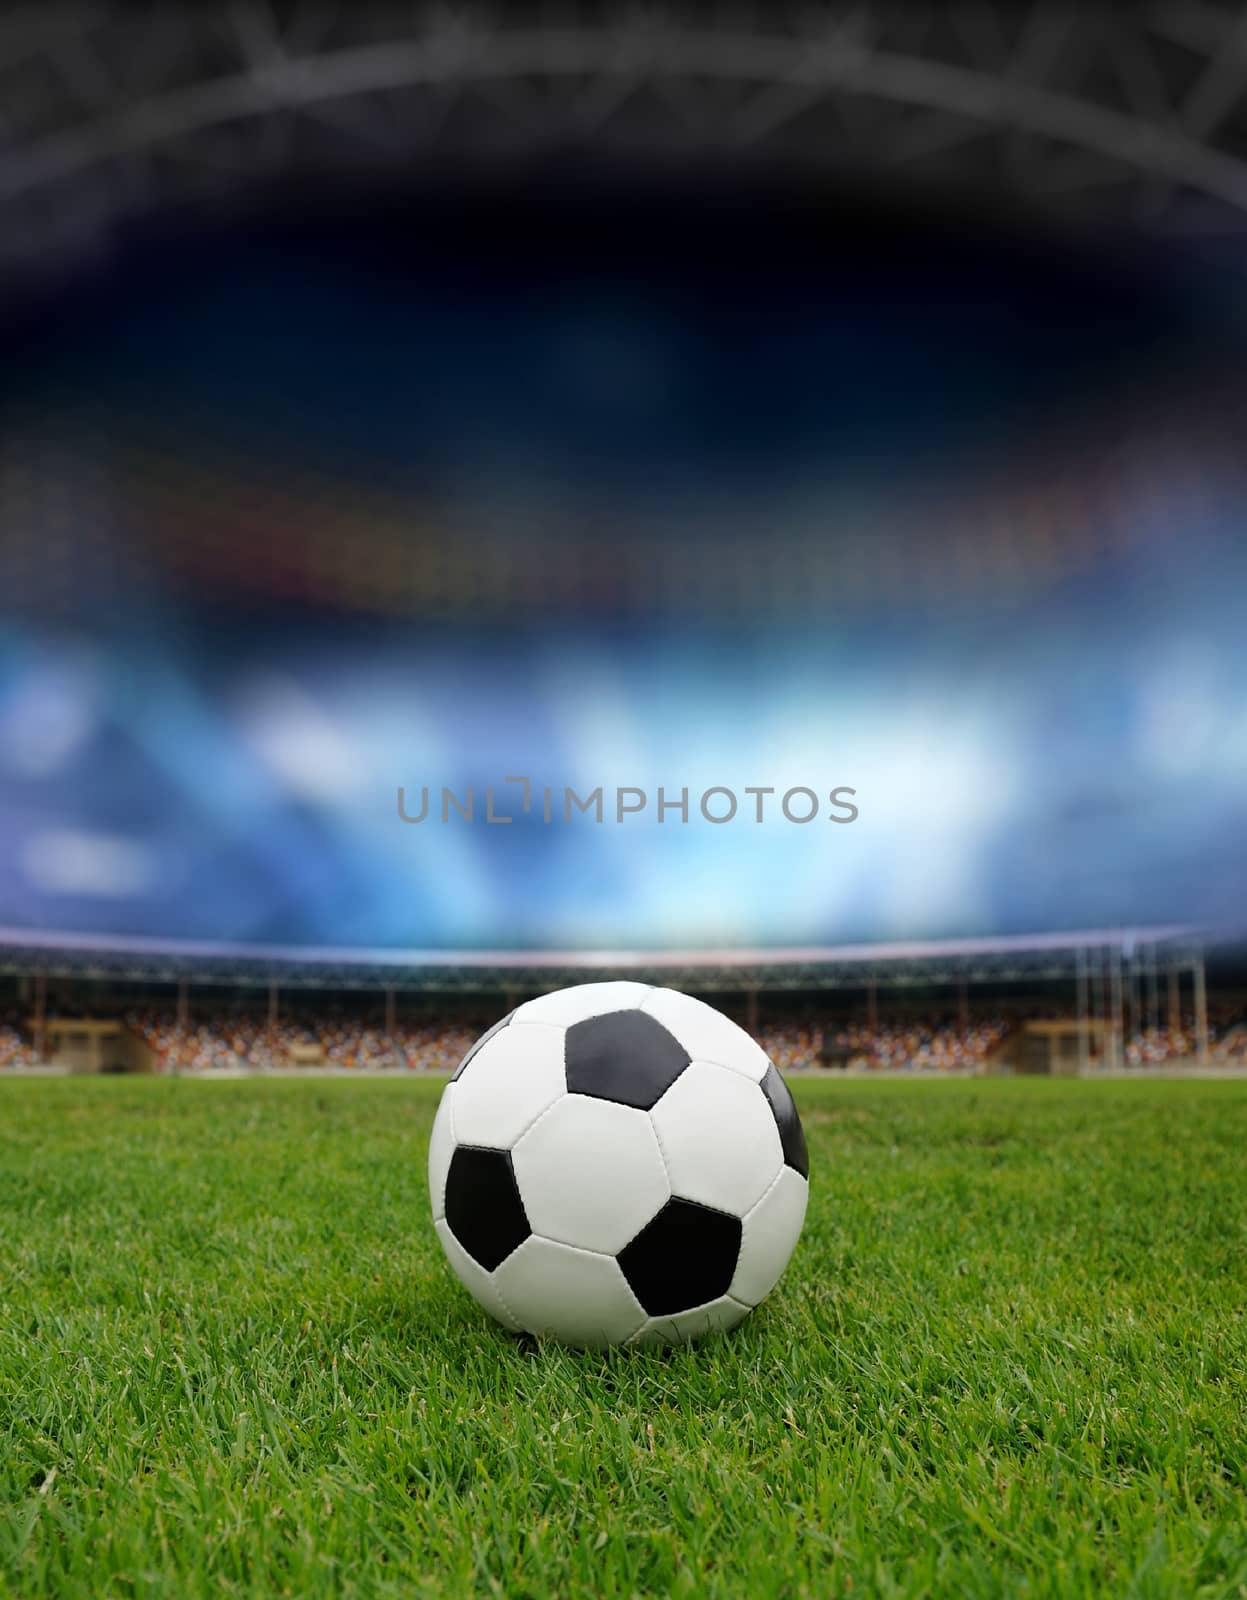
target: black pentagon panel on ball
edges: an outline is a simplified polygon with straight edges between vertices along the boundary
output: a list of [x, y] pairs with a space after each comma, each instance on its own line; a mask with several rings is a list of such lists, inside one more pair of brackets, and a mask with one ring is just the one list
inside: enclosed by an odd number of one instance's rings
[[808, 1154], [803, 1129], [791, 1092], [773, 1063], [768, 1068], [762, 1080], [761, 1087], [770, 1105], [780, 1136], [785, 1163], [807, 1179], [809, 1171]]
[[448, 1169], [445, 1203], [446, 1221], [458, 1242], [485, 1270], [492, 1271], [532, 1233], [517, 1185], [509, 1152], [460, 1145], [454, 1152]]
[[740, 1218], [694, 1202], [674, 1198], [619, 1253], [617, 1260], [638, 1301], [649, 1315], [672, 1315], [712, 1301], [726, 1293], [735, 1274], [742, 1234]]
[[453, 1082], [460, 1077], [472, 1060], [485, 1044], [510, 1023], [514, 1014], [513, 1010], [492, 1026], [473, 1043], [452, 1075], [449, 1081]]
[[672, 1034], [660, 1023], [643, 1011], [626, 1009], [589, 1018], [568, 1027], [565, 1037], [566, 1078], [568, 1091], [642, 1109], [651, 1109], [689, 1063], [689, 1055]]

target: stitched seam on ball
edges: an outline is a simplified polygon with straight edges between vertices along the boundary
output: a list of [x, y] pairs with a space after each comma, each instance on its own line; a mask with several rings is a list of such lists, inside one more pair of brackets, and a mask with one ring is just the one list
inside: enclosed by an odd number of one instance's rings
[[[672, 1035], [689, 1056], [690, 1061], [700, 1061], [721, 1067], [756, 1082], [749, 1072], [727, 1061], [712, 1057], [700, 1052], [695, 1052], [679, 1038], [670, 1024], [646, 1009], [648, 1001], [642, 1001], [637, 1009], [652, 1017]], [[746, 1032], [745, 1038], [757, 1048], [769, 1065], [773, 1065], [769, 1057]], [[652, 994], [671, 992], [655, 986], [650, 986]]]
[[[740, 1270], [740, 1261], [745, 1249], [746, 1233], [750, 1219], [782, 1179], [785, 1169], [785, 1165], [781, 1162], [780, 1169], [768, 1187], [755, 1203], [741, 1219], [741, 1242], [731, 1282], [734, 1283]], [[750, 1303], [731, 1294], [730, 1285], [726, 1297], [733, 1300], [739, 1305], [743, 1305], [750, 1311], [756, 1308], [756, 1304], [761, 1302]]]
[[[689, 1055], [690, 1064], [699, 1063], [714, 1066], [730, 1072], [760, 1086], [761, 1079], [754, 1078], [750, 1072], [725, 1060], [720, 1060], [701, 1053], [692, 1054], [687, 1051], [687, 1047], [682, 1045]], [[769, 1057], [765, 1057], [769, 1066], [773, 1064]]]
[[763, 1203], [782, 1178], [785, 1170], [785, 1164], [781, 1157], [781, 1164], [779, 1170], [774, 1178], [761, 1195], [741, 1218], [742, 1226], [742, 1240], [743, 1238], [743, 1230], [754, 1213]]
[[[512, 1308], [505, 1297], [497, 1280], [497, 1275], [501, 1268], [528, 1241], [524, 1240], [488, 1274], [493, 1290], [503, 1308], [519, 1329], [524, 1329], [523, 1321]], [[529, 1237], [533, 1236], [530, 1231]]]
[[[709, 1063], [721, 1067], [749, 1080], [760, 1085], [761, 1079], [753, 1077], [752, 1073], [730, 1062], [716, 1060]], [[763, 1054], [768, 1066], [773, 1065], [768, 1057]], [[696, 1059], [707, 1059], [702, 1056]]]
[[728, 1073], [733, 1077], [742, 1079], [762, 1091], [762, 1079], [755, 1078], [750, 1074], [726, 1062], [720, 1061], [701, 1055], [691, 1056], [688, 1066], [707, 1065]]
[[[668, 1199], [678, 1198], [673, 1181], [670, 1161], [657, 1123], [651, 1110], [648, 1114], [662, 1157], [668, 1184]], [[782, 1176], [784, 1168], [781, 1151], [781, 1166], [776, 1176], [758, 1198], [739, 1219], [742, 1225], [742, 1248], [743, 1246], [743, 1230], [746, 1219], [759, 1206]], [[705, 1204], [708, 1209], [723, 1211], [723, 1207], [706, 1202], [694, 1202], [689, 1203]], [[713, 1065], [717, 1063], [705, 1063]]]
[[[522, 1320], [509, 1304], [497, 1281], [497, 1269], [490, 1275], [492, 1288], [504, 1310], [517, 1327], [508, 1331], [526, 1331]], [[500, 1268], [506, 1262], [498, 1264]]]
[[645, 1330], [651, 1319], [641, 1306], [625, 1277], [625, 1284], [641, 1316], [641, 1320], [637, 1327], [620, 1342], [624, 1344], [632, 1344]]
[[513, 1157], [515, 1149], [523, 1138], [529, 1133], [559, 1105], [562, 1099], [568, 1095], [569, 1091], [565, 1088], [556, 1094], [555, 1098], [532, 1118], [512, 1141], [509, 1152]]
[[661, 1132], [655, 1119], [652, 1107], [646, 1114], [660, 1152], [660, 1156], [662, 1160], [667, 1190], [667, 1199], [664, 1203], [664, 1207], [675, 1196], [670, 1159], [662, 1138]]
[[594, 1249], [573, 1243], [550, 1234], [534, 1229], [530, 1236], [539, 1240], [579, 1254], [596, 1257], [609, 1261], [617, 1261], [618, 1252]]
[[687, 1307], [675, 1312], [656, 1314], [648, 1320], [657, 1323], [669, 1322], [673, 1323], [681, 1318], [705, 1311], [719, 1304], [722, 1300], [734, 1298], [725, 1290], [724, 1292], [709, 1299]]

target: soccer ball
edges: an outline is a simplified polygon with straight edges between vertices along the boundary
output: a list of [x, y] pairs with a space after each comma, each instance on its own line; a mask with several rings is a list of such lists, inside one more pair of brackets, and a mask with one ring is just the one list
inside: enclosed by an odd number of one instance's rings
[[800, 1234], [808, 1197], [808, 1161], [802, 1128], [790, 1091], [758, 1043], [721, 1013], [683, 993], [633, 982], [605, 982], [566, 988], [521, 1005], [474, 1043], [443, 1093], [430, 1142], [429, 1181], [435, 1228], [455, 1272], [474, 1298], [503, 1325], [579, 1345], [686, 1340], [737, 1324], [776, 1285]]

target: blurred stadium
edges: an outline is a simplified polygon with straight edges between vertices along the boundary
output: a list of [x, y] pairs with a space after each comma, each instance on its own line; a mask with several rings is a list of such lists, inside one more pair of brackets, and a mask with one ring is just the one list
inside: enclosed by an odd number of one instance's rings
[[[747, 1024], [787, 1070], [1092, 1071], [1247, 1067], [1247, 730], [1244, 218], [1247, 214], [1247, 53], [1238, 9], [1208, 4], [1115, 8], [836, 5], [704, 11], [238, 4], [224, 9], [43, 5], [0, 18], [0, 1070], [445, 1070], [499, 1010], [545, 988], [626, 970], [708, 996]], [[507, 826], [437, 809], [439, 793], [516, 800], [515, 774], [556, 795], [551, 820], [516, 806]], [[786, 821], [778, 795], [852, 789], [856, 820]], [[648, 797], [627, 821], [563, 814], [560, 797], [625, 787]], [[698, 795], [775, 791], [766, 819], [706, 820]], [[658, 790], [693, 796], [689, 820], [657, 811]], [[398, 796], [429, 789], [434, 809], [413, 826]]]

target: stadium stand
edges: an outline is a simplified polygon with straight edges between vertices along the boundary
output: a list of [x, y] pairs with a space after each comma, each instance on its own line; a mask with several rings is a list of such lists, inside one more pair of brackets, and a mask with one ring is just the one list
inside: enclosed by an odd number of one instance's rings
[[834, 1043], [840, 1051], [848, 1053], [850, 1060], [876, 1070], [964, 1070], [982, 1067], [1009, 1032], [1010, 1025], [1001, 1016], [963, 1026], [948, 1017], [932, 1016], [879, 1023], [875, 1028], [853, 1023], [835, 1030]]
[[[596, 968], [557, 953], [522, 962], [498, 953], [462, 963], [361, 960], [351, 952], [317, 951], [315, 959], [274, 947], [227, 948], [60, 941], [0, 944], [0, 979], [12, 985], [0, 1008], [0, 1071], [47, 1064], [70, 1070], [142, 1070], [177, 1073], [309, 1070], [452, 1072], [479, 1033], [526, 998], [571, 983], [614, 975], [680, 989], [710, 1000], [751, 1031], [781, 1070], [926, 1073], [1223, 1067], [1247, 1069], [1247, 968], [1232, 947], [1220, 952], [1211, 995], [1201, 950], [1183, 929], [1114, 936], [1037, 935], [899, 946], [792, 950], [776, 961], [733, 955]], [[70, 1049], [74, 1038], [95, 1032], [112, 1042], [91, 1051]]]
[[965, 1070], [982, 1068], [1007, 1035], [1011, 1026], [1002, 1016], [965, 1025], [947, 1016], [933, 1015], [880, 1022], [873, 1027], [863, 1022], [842, 1022], [828, 1017], [818, 1023], [788, 1021], [769, 1025], [759, 1031], [759, 1041], [782, 1071], [805, 1070], [826, 1065], [833, 1060], [850, 1068], [877, 1070]]
[[[191, 1016], [183, 1026], [173, 1010], [150, 1007], [126, 1011], [123, 1022], [151, 1050], [155, 1070], [179, 1072], [265, 1070], [323, 1066], [337, 1069], [453, 1071], [488, 1019], [473, 1023], [442, 1017], [397, 1024], [391, 1035], [380, 1017], [356, 1017], [326, 1012], [272, 1021], [262, 1012], [216, 1010]], [[927, 1072], [983, 1070], [1014, 1024], [1000, 1015], [962, 1024], [952, 1016], [932, 1015], [881, 1018], [875, 1026], [829, 1015], [771, 1020], [756, 1031], [760, 1044], [784, 1072], [813, 1070], [834, 1063], [854, 1070]], [[1189, 1027], [1176, 1040], [1166, 1033], [1140, 1033], [1131, 1042], [1127, 1057], [1131, 1065], [1153, 1064], [1192, 1053], [1193, 1033]], [[36, 1065], [36, 1047], [15, 1016], [0, 1026], [0, 1068]], [[1240, 1026], [1225, 1054], [1247, 1060], [1247, 1028]]]
[[[191, 1015], [183, 1026], [172, 1008], [146, 1007], [127, 1010], [122, 1021], [151, 1051], [154, 1070], [177, 1073], [264, 1071], [322, 1067], [339, 1070], [452, 1072], [490, 1018], [471, 1021], [435, 1016], [416, 1022], [399, 1022], [390, 1033], [381, 1015], [353, 1016], [330, 1010], [272, 1021], [261, 1011], [216, 1009]], [[838, 1066], [852, 1071], [941, 1073], [987, 1070], [1022, 1016], [996, 1014], [963, 1023], [956, 1017], [941, 1013], [883, 1016], [875, 1024], [826, 1013], [769, 1019], [755, 1031], [761, 1045], [784, 1073]], [[1125, 1066], [1139, 1069], [1194, 1061], [1197, 1053], [1195, 1019], [1188, 1013], [1177, 1027], [1142, 1027], [1129, 1036], [1124, 1051]], [[1209, 1059], [1212, 1064], [1247, 1068], [1247, 1012], [1229, 1007], [1209, 1017]], [[27, 1025], [16, 1012], [0, 1018], [0, 1071], [38, 1066], [38, 1050]], [[1025, 1011], [1026, 1017], [1051, 1014], [1038, 1005]]]
[[[1194, 1058], [1197, 1052], [1196, 1022], [1192, 1014], [1185, 1014], [1177, 1027], [1150, 1026], [1137, 1030], [1127, 1042], [1125, 1049], [1126, 1065], [1132, 1067], [1146, 1067]], [[1241, 1008], [1210, 1011], [1208, 1027], [1209, 1057], [1215, 1063], [1238, 1066], [1247, 1065], [1247, 1018]]]
[[270, 1070], [296, 1066], [367, 1070], [402, 1069], [452, 1071], [481, 1029], [439, 1019], [396, 1027], [391, 1036], [380, 1020], [348, 1018], [332, 1014], [272, 1022], [263, 1014], [216, 1011], [190, 1019], [184, 1027], [170, 1011], [143, 1009], [126, 1013], [125, 1022], [152, 1051], [161, 1070], [198, 1071], [260, 1069]]

